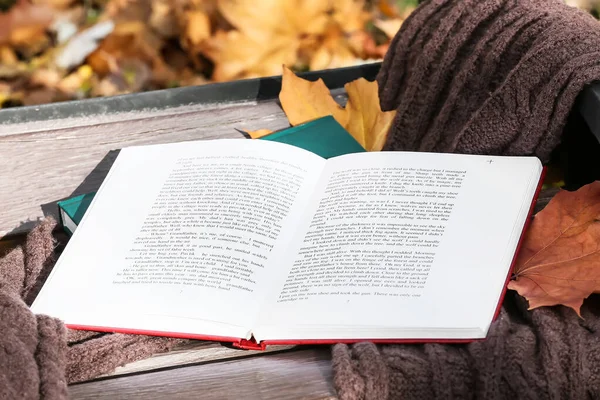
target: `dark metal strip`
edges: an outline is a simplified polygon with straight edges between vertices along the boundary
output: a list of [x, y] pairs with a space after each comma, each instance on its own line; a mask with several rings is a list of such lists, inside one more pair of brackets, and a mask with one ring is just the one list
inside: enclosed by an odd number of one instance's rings
[[[211, 84], [199, 86], [176, 88], [114, 96], [46, 104], [37, 106], [11, 108], [0, 110], [0, 125], [58, 119], [69, 117], [79, 117], [118, 112], [135, 111], [154, 109], [164, 109], [189, 105], [224, 103], [259, 100], [271, 100], [277, 98], [281, 89], [281, 76], [270, 77]], [[368, 80], [374, 80], [381, 66], [380, 62], [349, 67], [318, 71], [314, 71], [297, 74], [303, 78], [313, 81], [321, 78], [330, 89], [342, 88], [344, 84], [364, 76]]]

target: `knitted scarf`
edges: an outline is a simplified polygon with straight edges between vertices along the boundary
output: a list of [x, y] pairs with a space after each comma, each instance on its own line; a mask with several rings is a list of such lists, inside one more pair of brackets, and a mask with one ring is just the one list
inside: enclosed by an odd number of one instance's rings
[[587, 84], [600, 79], [600, 24], [586, 12], [565, 5], [562, 0], [425, 0], [406, 20], [392, 42], [378, 77], [382, 110], [398, 110], [384, 149], [391, 150], [424, 151], [511, 155], [535, 155], [545, 162], [560, 141], [563, 128], [577, 96]]
[[[600, 79], [600, 25], [594, 18], [557, 0], [426, 0], [408, 18], [392, 42], [378, 77], [382, 109], [397, 109], [397, 114], [384, 150], [399, 150], [514, 155], [536, 155], [545, 162], [560, 141], [567, 117], [578, 95], [587, 83]], [[544, 308], [528, 311], [526, 301], [509, 291], [498, 320], [494, 322], [485, 341], [464, 345], [380, 345], [362, 343], [351, 346], [340, 344], [333, 347], [334, 384], [342, 400], [375, 399], [582, 399], [600, 398], [600, 300], [594, 295], [584, 303], [581, 319], [572, 310], [562, 307]]]

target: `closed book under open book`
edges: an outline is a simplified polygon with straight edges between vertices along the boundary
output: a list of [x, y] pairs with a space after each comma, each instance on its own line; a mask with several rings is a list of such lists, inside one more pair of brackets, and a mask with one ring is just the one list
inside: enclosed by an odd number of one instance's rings
[[370, 340], [380, 342], [469, 341], [485, 337], [501, 303], [514, 259], [542, 180], [543, 168], [538, 158], [402, 152], [359, 152], [325, 159], [309, 151], [288, 144], [265, 140], [225, 139], [123, 148], [32, 306], [32, 311], [60, 318], [71, 328], [149, 334], [226, 341], [243, 348], [262, 348], [270, 344], [328, 343]]

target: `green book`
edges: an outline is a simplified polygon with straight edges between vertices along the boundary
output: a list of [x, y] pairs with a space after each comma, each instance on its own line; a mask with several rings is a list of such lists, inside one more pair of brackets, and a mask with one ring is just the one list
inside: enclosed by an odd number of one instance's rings
[[326, 116], [297, 126], [277, 131], [262, 137], [260, 139], [280, 142], [296, 146], [312, 152], [326, 159], [346, 154], [362, 152], [366, 150], [331, 116]]
[[[345, 154], [362, 152], [366, 150], [331, 116], [327, 116], [293, 127], [283, 129], [261, 137], [260, 140], [274, 141], [289, 144], [312, 152], [326, 159]], [[64, 230], [68, 235], [72, 235], [82, 218], [94, 196], [95, 192], [72, 197], [58, 203], [60, 219]]]
[[58, 202], [60, 223], [62, 224], [63, 228], [67, 234], [72, 235], [93, 199], [96, 192], [89, 193], [80, 195]]

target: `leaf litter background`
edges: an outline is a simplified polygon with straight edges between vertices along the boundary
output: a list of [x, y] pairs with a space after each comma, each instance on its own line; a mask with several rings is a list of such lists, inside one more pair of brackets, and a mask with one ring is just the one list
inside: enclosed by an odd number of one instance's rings
[[405, 18], [416, 6], [418, 0], [382, 1], [355, 0], [33, 0], [0, 0], [0, 58], [0, 104], [4, 107], [37, 104], [182, 86], [196, 85], [281, 74], [281, 66], [286, 65], [295, 72], [342, 67], [381, 60], [387, 49], [389, 42]]
[[[402, 22], [418, 4], [417, 0], [77, 0], [0, 0], [0, 108], [128, 93], [173, 87], [194, 85], [281, 74], [282, 63], [295, 72], [343, 67], [381, 60]], [[571, 4], [595, 12], [595, 0], [570, 0]]]

